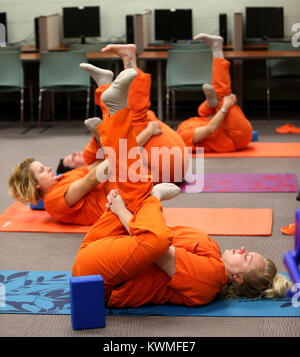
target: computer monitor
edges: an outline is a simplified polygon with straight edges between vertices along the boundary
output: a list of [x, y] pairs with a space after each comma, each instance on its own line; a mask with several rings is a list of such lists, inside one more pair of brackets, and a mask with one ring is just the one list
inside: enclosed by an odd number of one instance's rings
[[262, 39], [266, 40], [271, 39], [280, 39], [284, 37], [284, 14], [283, 7], [246, 7], [246, 39]]
[[[6, 14], [5, 12], [1, 12], [0, 15], [0, 23], [4, 25], [5, 29], [5, 40], [7, 44], [7, 23]], [[2, 35], [1, 38], [2, 40]]]
[[73, 38], [80, 37], [82, 43], [85, 43], [85, 37], [99, 37], [101, 33], [100, 28], [100, 6], [88, 6], [86, 7], [80, 6], [78, 7], [63, 7], [63, 26], [64, 38]]
[[192, 31], [192, 9], [155, 9], [155, 40], [159, 40], [175, 42], [178, 40], [191, 40], [193, 36]]

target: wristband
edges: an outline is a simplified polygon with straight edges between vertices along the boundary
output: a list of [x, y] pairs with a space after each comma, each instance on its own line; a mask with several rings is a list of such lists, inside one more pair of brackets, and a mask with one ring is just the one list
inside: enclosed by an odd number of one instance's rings
[[227, 114], [227, 110], [223, 108], [220, 109], [220, 110], [222, 113]]

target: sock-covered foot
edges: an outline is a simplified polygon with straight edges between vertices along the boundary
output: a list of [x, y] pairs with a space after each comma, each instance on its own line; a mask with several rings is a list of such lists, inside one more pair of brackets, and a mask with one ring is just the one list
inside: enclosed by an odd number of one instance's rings
[[153, 196], [157, 197], [160, 201], [167, 200], [168, 200], [176, 196], [181, 192], [180, 188], [176, 185], [172, 183], [162, 183], [154, 186], [152, 191], [151, 194]]
[[109, 70], [102, 69], [87, 63], [81, 63], [80, 66], [80, 68], [84, 69], [95, 81], [96, 82], [98, 87], [104, 84], [111, 83], [113, 79], [113, 72]]
[[110, 44], [105, 47], [101, 49], [101, 52], [109, 52], [115, 54], [121, 58], [124, 64], [124, 68], [132, 68], [136, 70], [137, 70], [136, 57], [136, 45], [134, 44]]
[[217, 107], [219, 103], [214, 87], [210, 84], [204, 84], [202, 88], [206, 98], [207, 102], [207, 106], [211, 108]]
[[110, 113], [110, 116], [114, 115], [118, 111], [128, 106], [128, 94], [131, 83], [138, 73], [135, 70], [130, 68], [131, 69], [126, 69], [122, 71], [114, 81], [110, 87], [102, 94], [102, 101], [107, 107]]
[[105, 182], [110, 174], [111, 172], [109, 165], [109, 163], [108, 159], [106, 159], [97, 166], [96, 173], [96, 177], [99, 182]]
[[224, 41], [222, 37], [220, 36], [211, 35], [203, 33], [199, 33], [198, 35], [194, 36], [193, 40], [203, 40], [211, 49], [214, 57], [223, 57], [223, 43]]
[[100, 147], [101, 147], [100, 137], [98, 131], [97, 132], [97, 127], [102, 121], [101, 119], [97, 117], [93, 117], [85, 120], [84, 123], [87, 129], [94, 135], [96, 140]]

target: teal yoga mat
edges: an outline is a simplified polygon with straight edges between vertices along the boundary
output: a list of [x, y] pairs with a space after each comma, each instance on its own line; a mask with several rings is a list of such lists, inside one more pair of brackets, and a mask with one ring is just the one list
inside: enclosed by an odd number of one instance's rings
[[[67, 315], [71, 313], [70, 306], [70, 295], [69, 284], [70, 272], [56, 271], [0, 271], [0, 313], [7, 314], [50, 314]], [[293, 306], [291, 299], [287, 297], [282, 299], [262, 299], [258, 300], [240, 299], [224, 300], [217, 298], [208, 305], [197, 307], [189, 307], [169, 304], [145, 306], [137, 308], [106, 309], [106, 315], [139, 315], [192, 316], [213, 316], [276, 317], [293, 317], [300, 316], [300, 307]]]

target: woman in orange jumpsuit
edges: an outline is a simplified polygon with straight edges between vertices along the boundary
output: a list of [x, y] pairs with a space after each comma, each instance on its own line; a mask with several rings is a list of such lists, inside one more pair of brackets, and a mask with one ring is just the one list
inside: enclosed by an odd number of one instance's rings
[[213, 57], [212, 70], [212, 83], [202, 86], [207, 99], [198, 108], [198, 113], [199, 117], [193, 117], [186, 120], [179, 124], [177, 131], [184, 141], [186, 145], [194, 150], [197, 146], [204, 147], [204, 151], [209, 152], [229, 152], [239, 150], [244, 148], [248, 145], [252, 138], [253, 130], [251, 125], [236, 102], [236, 97], [231, 93], [230, 64], [223, 56], [223, 38], [219, 36], [212, 36], [204, 34], [199, 34], [194, 38], [202, 40], [208, 44], [211, 48]]
[[[124, 68], [132, 68], [136, 70], [138, 74], [131, 84], [128, 97], [128, 104], [131, 109], [132, 114], [132, 122], [137, 139], [138, 145], [144, 147], [147, 153], [149, 173], [151, 172], [153, 182], [181, 182], [188, 167], [188, 154], [184, 151], [185, 144], [181, 137], [172, 129], [169, 126], [157, 119], [154, 112], [150, 109], [151, 75], [143, 72], [141, 69], [137, 68], [136, 57], [136, 46], [132, 44], [128, 45], [107, 45], [101, 52], [109, 52], [118, 55], [123, 61]], [[103, 70], [89, 64], [82, 64], [81, 67], [87, 71], [97, 83], [98, 87], [95, 93], [95, 98], [96, 104], [100, 106], [102, 111], [103, 119], [107, 118], [109, 114], [106, 106], [101, 99], [102, 94], [110, 85], [111, 77], [108, 71]], [[100, 146], [94, 136], [83, 152], [83, 156], [87, 164], [94, 162], [98, 148]], [[162, 155], [159, 156], [158, 164], [154, 167], [153, 163], [158, 155], [157, 151], [150, 150], [153, 148], [162, 149], [168, 149], [170, 152], [170, 158], [167, 163], [163, 163]], [[154, 161], [150, 159], [155, 155]]]
[[[118, 189], [112, 190], [108, 196], [107, 210], [92, 227], [83, 240], [73, 265], [72, 276], [94, 275], [99, 274], [104, 278], [105, 300], [108, 307], [138, 306], [149, 303], [161, 304], [166, 303], [182, 304], [192, 306], [206, 304], [212, 301], [229, 279], [239, 285], [248, 285], [247, 273], [251, 275], [250, 281], [254, 283], [253, 275], [257, 276], [261, 285], [254, 293], [257, 296], [270, 287], [270, 283], [276, 275], [276, 269], [270, 273], [270, 261], [255, 252], [249, 252], [243, 247], [224, 252], [223, 257], [217, 243], [201, 230], [185, 227], [168, 227], [163, 217], [161, 204], [157, 197], [149, 195], [153, 185], [149, 180], [143, 180], [147, 174], [141, 164], [138, 176], [140, 180], [136, 182], [129, 179], [137, 161], [141, 163], [141, 156], [137, 159], [130, 159], [128, 153], [131, 148], [136, 146], [136, 140], [132, 123], [130, 109], [121, 104], [118, 110], [111, 111], [108, 104], [110, 116], [97, 127], [103, 147], [112, 147], [117, 154], [119, 150], [119, 139], [127, 139], [127, 161], [122, 160], [116, 155], [116, 174]], [[103, 95], [102, 100], [106, 103], [118, 102], [118, 97], [115, 93], [113, 84]], [[239, 294], [253, 294], [252, 288]], [[121, 179], [121, 171], [126, 173], [127, 180]], [[116, 137], [112, 137], [111, 132], [116, 133]]]

